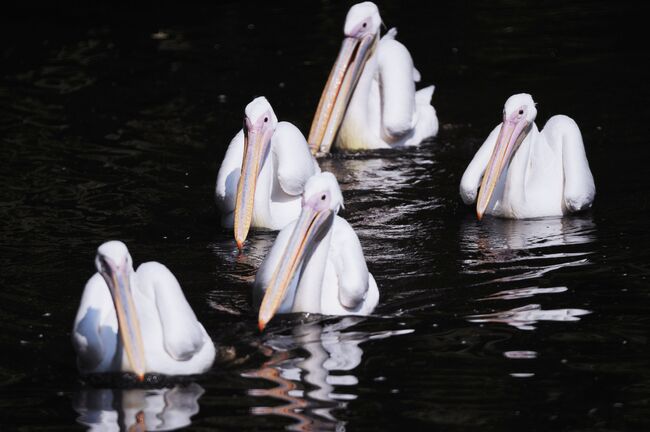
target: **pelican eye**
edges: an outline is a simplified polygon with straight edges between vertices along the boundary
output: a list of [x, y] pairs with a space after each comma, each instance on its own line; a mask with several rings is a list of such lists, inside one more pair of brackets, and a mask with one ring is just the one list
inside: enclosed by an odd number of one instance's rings
[[265, 123], [268, 122], [268, 117], [265, 117], [264, 120]]
[[365, 21], [362, 25], [363, 28], [366, 28], [367, 27], [367, 23]]
[[321, 200], [325, 201], [324, 200], [326, 199], [326, 195], [324, 194], [321, 196]]
[[521, 108], [519, 111], [519, 115], [523, 115], [524, 112]]

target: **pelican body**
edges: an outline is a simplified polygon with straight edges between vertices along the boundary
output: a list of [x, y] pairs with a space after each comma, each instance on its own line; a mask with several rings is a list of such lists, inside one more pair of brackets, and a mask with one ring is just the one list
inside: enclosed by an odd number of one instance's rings
[[259, 310], [258, 322], [261, 331], [276, 313], [304, 312], [331, 315], [368, 315], [373, 311], [379, 300], [378, 287], [372, 275], [368, 270], [360, 243], [352, 227], [342, 218], [336, 215], [343, 204], [342, 195], [335, 177], [330, 173], [321, 173], [309, 178], [303, 194], [301, 213], [298, 218], [279, 233], [274, 244], [258, 270], [253, 289], [253, 299]]
[[426, 138], [437, 135], [438, 123], [435, 110], [430, 103], [434, 89], [432, 85], [416, 92], [415, 83], [420, 81], [420, 74], [414, 67], [412, 58], [407, 48], [395, 39], [396, 30], [392, 29], [383, 37], [379, 38], [381, 19], [377, 6], [371, 2], [364, 2], [353, 6], [348, 12], [344, 28], [345, 37], [338, 56], [324, 89], [312, 124], [308, 140], [313, 153], [328, 153], [333, 145], [341, 150], [358, 150], [392, 148], [416, 145]]
[[165, 266], [156, 262], [143, 263], [134, 271], [131, 257], [124, 243], [117, 241], [109, 241], [99, 246], [95, 262], [98, 272], [90, 278], [85, 287], [73, 327], [72, 340], [77, 356], [78, 367], [83, 374], [118, 372], [133, 372], [142, 381], [146, 372], [170, 375], [190, 375], [205, 372], [211, 367], [215, 357], [215, 348], [211, 339], [196, 317], [186, 299], [176, 278]]
[[307, 179], [320, 170], [301, 132], [289, 122], [279, 122], [268, 101], [263, 97], [258, 97], [246, 106], [245, 111], [244, 127], [232, 140], [219, 170], [216, 186], [216, 202], [222, 213], [222, 225], [227, 228], [233, 228], [237, 245], [241, 249], [251, 227], [279, 230], [296, 218], [300, 212], [300, 197]]
[[595, 194], [595, 186], [586, 155], [580, 130], [572, 119], [563, 115], [557, 115], [550, 118], [541, 132], [534, 122], [537, 112], [532, 97], [526, 93], [510, 96], [504, 107], [503, 122], [492, 131], [467, 168], [461, 180], [460, 194], [466, 205], [476, 202], [478, 219], [482, 218], [485, 213], [500, 217], [518, 219], [565, 215], [591, 207]]

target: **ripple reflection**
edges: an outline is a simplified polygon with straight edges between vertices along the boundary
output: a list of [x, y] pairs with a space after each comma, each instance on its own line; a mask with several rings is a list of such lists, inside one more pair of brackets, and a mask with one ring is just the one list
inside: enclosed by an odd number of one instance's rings
[[[489, 218], [480, 223], [468, 220], [461, 227], [461, 246], [464, 258], [461, 264], [463, 273], [478, 278], [472, 285], [483, 291], [499, 287], [499, 291], [483, 293], [477, 300], [491, 306], [495, 304], [503, 306], [503, 300], [510, 302], [531, 298], [542, 298], [548, 302], [571, 301], [569, 297], [563, 299], [554, 295], [569, 292], [568, 286], [553, 286], [552, 273], [562, 269], [590, 264], [589, 255], [595, 252], [596, 227], [589, 215], [565, 218], [549, 218], [525, 220], [508, 220]], [[533, 330], [539, 321], [578, 321], [580, 316], [591, 312], [563, 304], [543, 307], [539, 304], [526, 304], [518, 307], [507, 306], [501, 310], [492, 309], [487, 313], [480, 313], [466, 316], [470, 322], [506, 323], [520, 330]], [[521, 286], [533, 282], [533, 286]]]
[[296, 422], [286, 428], [290, 430], [308, 431], [315, 430], [345, 430], [345, 422], [336, 417], [336, 410], [346, 408], [349, 402], [358, 398], [355, 388], [360, 382], [354, 372], [362, 361], [363, 351], [359, 345], [368, 340], [410, 333], [414, 330], [385, 331], [374, 333], [349, 331], [350, 327], [364, 320], [359, 317], [346, 317], [333, 324], [324, 324], [316, 322], [301, 324], [293, 328], [291, 335], [275, 335], [265, 342], [263, 349], [270, 358], [259, 369], [242, 374], [244, 377], [262, 379], [276, 385], [272, 388], [261, 388], [250, 390], [249, 394], [256, 397], [271, 398], [284, 402], [278, 406], [259, 406], [252, 409], [254, 415], [276, 415], [292, 419]]
[[521, 330], [534, 330], [538, 321], [579, 321], [579, 317], [591, 313], [587, 310], [574, 308], [543, 310], [539, 304], [531, 304], [525, 306], [505, 311], [485, 314], [472, 315], [468, 316], [469, 321], [480, 323], [488, 322], [505, 323]]
[[77, 421], [82, 424], [88, 426], [90, 431], [119, 431], [123, 430], [134, 431], [146, 430], [165, 431], [174, 430], [191, 425], [191, 417], [199, 412], [199, 406], [198, 401], [204, 392], [203, 388], [194, 382], [186, 386], [179, 385], [171, 388], [153, 389], [124, 389], [84, 388], [77, 394], [72, 406], [79, 415]]
[[482, 283], [504, 282], [536, 278], [546, 273], [568, 266], [583, 265], [588, 262], [587, 256], [593, 252], [592, 245], [596, 238], [595, 232], [596, 228], [591, 218], [586, 217], [551, 218], [524, 220], [509, 220], [490, 218], [478, 223], [473, 220], [466, 220], [461, 227], [461, 250], [466, 256], [462, 264], [462, 270], [467, 274], [508, 274]]

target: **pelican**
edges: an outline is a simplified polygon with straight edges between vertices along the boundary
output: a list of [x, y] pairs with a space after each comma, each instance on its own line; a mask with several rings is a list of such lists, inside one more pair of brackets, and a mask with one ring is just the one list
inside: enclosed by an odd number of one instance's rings
[[267, 98], [257, 97], [245, 107], [244, 127], [232, 140], [219, 170], [216, 186], [216, 201], [222, 213], [222, 225], [227, 228], [234, 228], [234, 236], [240, 251], [251, 226], [279, 230], [296, 218], [300, 212], [300, 198], [305, 182], [314, 174], [321, 171], [312, 155], [302, 133], [289, 122], [279, 122]]
[[591, 207], [595, 194], [595, 185], [586, 156], [581, 133], [576, 123], [569, 117], [562, 115], [553, 116], [547, 122], [543, 130], [539, 131], [534, 121], [537, 113], [534, 101], [529, 94], [515, 94], [506, 101], [503, 113], [503, 123], [494, 128], [467, 168], [461, 180], [460, 195], [466, 204], [477, 203], [477, 215], [480, 220], [485, 213], [507, 218], [521, 219], [564, 215]]
[[258, 270], [253, 289], [253, 299], [259, 310], [258, 324], [261, 331], [276, 313], [304, 312], [331, 315], [369, 315], [378, 303], [379, 294], [376, 282], [368, 270], [359, 240], [351, 226], [337, 214], [343, 203], [341, 191], [333, 174], [325, 172], [313, 176], [307, 181], [302, 199], [302, 209], [297, 220], [285, 227], [278, 235], [274, 244]]
[[156, 373], [168, 375], [186, 375], [202, 373], [209, 369], [215, 359], [215, 348], [211, 339], [197, 319], [186, 299], [176, 278], [164, 265], [156, 262], [142, 263], [135, 272], [131, 257], [125, 244], [119, 241], [108, 241], [98, 248], [95, 263], [98, 272], [90, 278], [85, 287], [73, 327], [72, 340], [77, 356], [78, 367], [83, 374], [114, 372], [133, 372], [143, 381], [145, 373]]
[[395, 40], [397, 29], [392, 29], [380, 39], [380, 27], [382, 23], [377, 6], [370, 1], [354, 5], [348, 12], [344, 27], [344, 39], [339, 53], [324, 89], [310, 131], [308, 141], [313, 153], [328, 153], [332, 145], [344, 150], [358, 150], [391, 148], [416, 145], [426, 138], [437, 135], [438, 123], [435, 110], [430, 104], [434, 89], [432, 85], [416, 92], [415, 83], [420, 81], [420, 74], [414, 67], [412, 58], [405, 46]]

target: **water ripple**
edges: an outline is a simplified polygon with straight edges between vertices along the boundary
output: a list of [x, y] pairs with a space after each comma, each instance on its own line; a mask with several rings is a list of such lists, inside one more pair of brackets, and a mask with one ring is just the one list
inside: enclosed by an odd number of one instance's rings
[[488, 322], [501, 323], [505, 323], [521, 330], [534, 330], [536, 324], [540, 321], [555, 321], [559, 322], [574, 321], [579, 321], [581, 316], [591, 313], [591, 311], [574, 308], [561, 309], [543, 310], [539, 304], [531, 304], [505, 311], [498, 312], [487, 314], [471, 315], [467, 317], [470, 322], [484, 323]]

